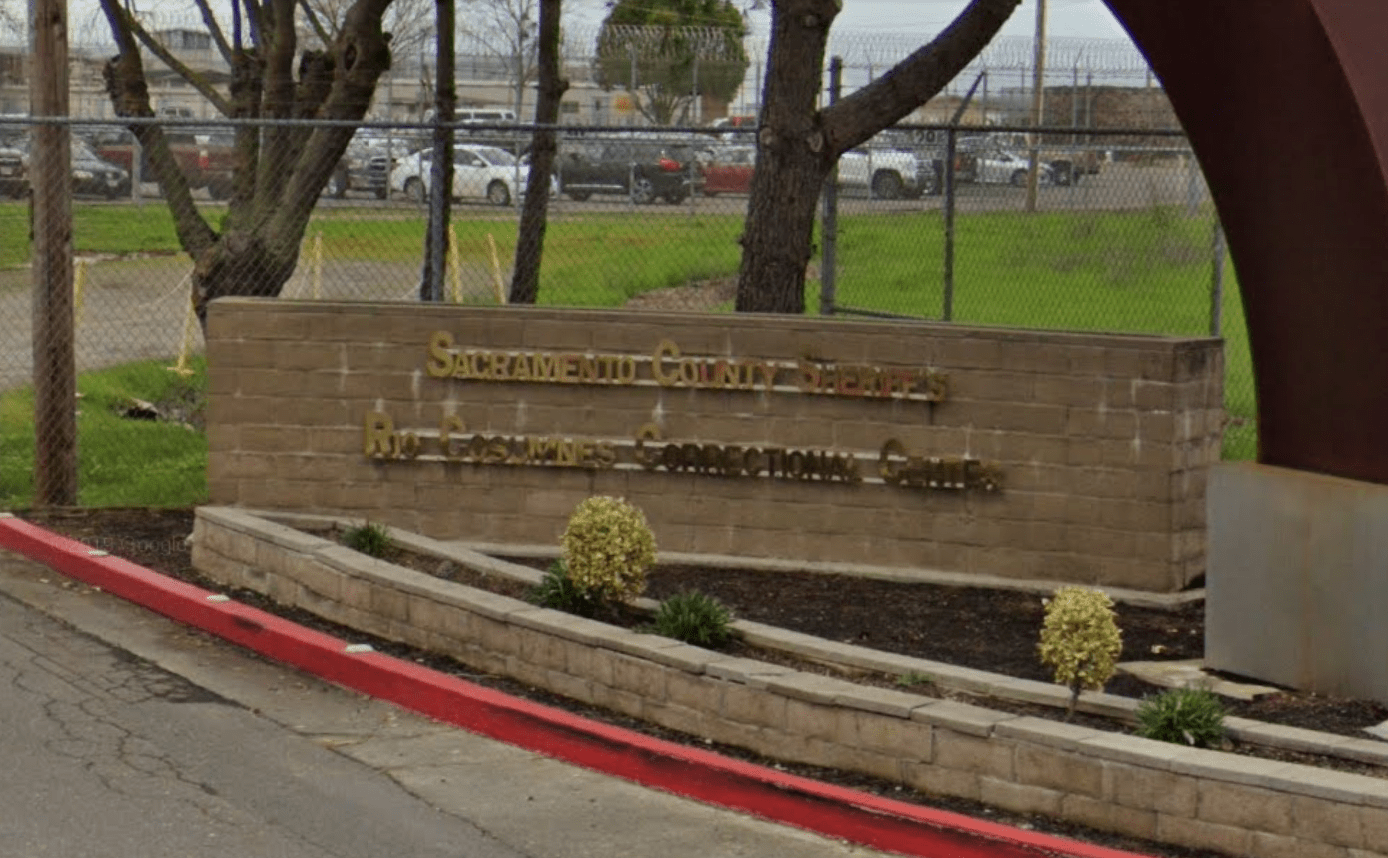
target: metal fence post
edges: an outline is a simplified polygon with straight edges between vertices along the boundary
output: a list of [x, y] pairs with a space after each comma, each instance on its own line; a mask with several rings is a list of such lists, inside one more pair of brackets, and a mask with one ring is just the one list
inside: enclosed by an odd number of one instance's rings
[[955, 163], [957, 150], [957, 127], [951, 126], [947, 131], [945, 160], [943, 173], [944, 189], [944, 245], [943, 298], [941, 316], [942, 321], [952, 321], [952, 313], [954, 284], [956, 189]]
[[[821, 256], [820, 277], [821, 281], [820, 308], [821, 315], [833, 315], [836, 297], [837, 203], [837, 162], [830, 170], [823, 189], [821, 235], [823, 247]], [[837, 101], [840, 93], [843, 67], [842, 57], [831, 57], [829, 97], [831, 105]]]

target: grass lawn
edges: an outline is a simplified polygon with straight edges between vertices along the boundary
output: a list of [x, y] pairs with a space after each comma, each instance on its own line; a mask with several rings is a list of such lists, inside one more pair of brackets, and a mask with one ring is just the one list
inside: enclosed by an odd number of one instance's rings
[[[186, 376], [168, 369], [172, 361], [143, 361], [78, 376], [78, 503], [82, 506], [147, 506], [178, 507], [207, 502], [207, 438], [201, 428], [206, 372], [205, 361], [194, 357], [187, 366], [193, 372]], [[33, 388], [26, 387], [0, 395], [0, 508], [23, 508], [32, 504], [35, 439]], [[141, 401], [152, 404], [176, 419], [160, 421], [122, 416]], [[196, 417], [189, 425], [176, 418], [183, 413]]]

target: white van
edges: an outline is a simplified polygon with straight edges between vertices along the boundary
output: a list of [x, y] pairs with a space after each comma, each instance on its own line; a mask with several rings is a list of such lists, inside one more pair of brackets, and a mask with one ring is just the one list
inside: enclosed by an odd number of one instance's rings
[[464, 108], [455, 110], [455, 121], [459, 124], [483, 124], [516, 123], [516, 114], [510, 109], [480, 109]]
[[[505, 109], [477, 108], [459, 108], [454, 111], [455, 123], [460, 125], [479, 124], [493, 125], [504, 124], [512, 124], [516, 122], [516, 115], [513, 110]], [[424, 123], [432, 122], [435, 114], [432, 109], [425, 112], [423, 119]]]

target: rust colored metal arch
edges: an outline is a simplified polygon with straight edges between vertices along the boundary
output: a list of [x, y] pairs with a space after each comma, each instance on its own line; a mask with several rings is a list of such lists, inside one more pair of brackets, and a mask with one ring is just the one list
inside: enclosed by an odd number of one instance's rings
[[1388, 49], [1388, 3], [1346, 0], [1105, 0], [1148, 58], [1164, 86], [1200, 160], [1224, 226], [1240, 282], [1252, 352], [1259, 413], [1259, 460], [1263, 463], [1388, 484]]

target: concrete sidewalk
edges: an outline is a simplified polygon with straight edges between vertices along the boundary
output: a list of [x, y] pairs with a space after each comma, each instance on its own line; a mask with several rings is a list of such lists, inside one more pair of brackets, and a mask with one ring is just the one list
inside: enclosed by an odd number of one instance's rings
[[[0, 548], [21, 553], [43, 565], [0, 553], [0, 591], [141, 657], [393, 778], [402, 787], [444, 811], [464, 818], [528, 854], [539, 856], [789, 856], [875, 856], [874, 848], [902, 854], [993, 857], [1049, 855], [1118, 858], [1125, 853], [854, 792], [596, 723], [502, 694], [340, 641], [96, 551], [0, 513]], [[205, 631], [312, 674], [288, 672], [207, 637]], [[147, 607], [177, 621], [172, 623], [136, 606]]]

